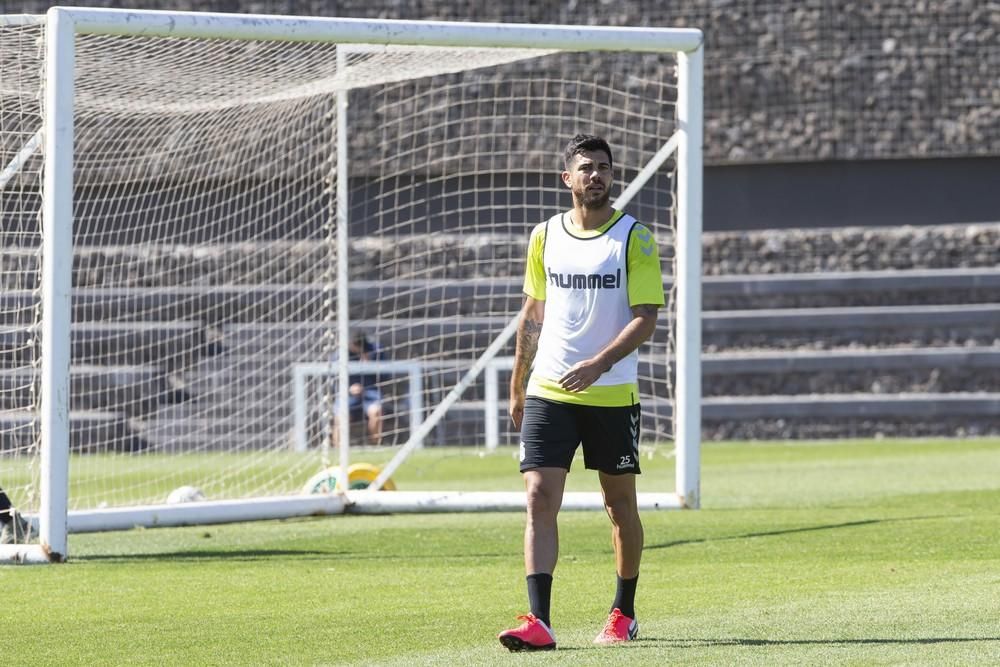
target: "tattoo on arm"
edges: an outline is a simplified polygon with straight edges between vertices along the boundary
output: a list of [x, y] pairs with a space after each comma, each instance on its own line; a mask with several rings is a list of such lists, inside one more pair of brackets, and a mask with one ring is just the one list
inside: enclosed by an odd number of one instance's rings
[[523, 385], [527, 383], [529, 373], [537, 351], [538, 342], [542, 327], [542, 323], [526, 317], [522, 322], [518, 330], [516, 348], [518, 353], [516, 358], [517, 364], [515, 371], [516, 376], [521, 378]]

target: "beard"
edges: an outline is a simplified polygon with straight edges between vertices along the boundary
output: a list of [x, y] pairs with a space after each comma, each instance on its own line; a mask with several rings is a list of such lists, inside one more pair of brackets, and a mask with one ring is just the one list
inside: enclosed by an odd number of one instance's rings
[[606, 188], [600, 192], [590, 192], [585, 190], [581, 193], [577, 197], [581, 205], [585, 208], [593, 210], [602, 209], [608, 204], [610, 197], [610, 189]]

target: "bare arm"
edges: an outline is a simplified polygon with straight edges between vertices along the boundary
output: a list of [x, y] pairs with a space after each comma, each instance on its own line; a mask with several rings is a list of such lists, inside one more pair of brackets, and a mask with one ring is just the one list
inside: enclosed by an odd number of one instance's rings
[[523, 415], [527, 380], [536, 354], [544, 316], [545, 302], [526, 295], [519, 316], [514, 363], [511, 376], [510, 387], [509, 413], [515, 428], [520, 429]]
[[560, 386], [568, 391], [580, 392], [590, 386], [604, 373], [611, 369], [614, 364], [635, 350], [652, 335], [656, 327], [658, 306], [646, 304], [631, 307], [633, 318], [623, 329], [613, 341], [592, 358], [576, 364], [567, 371], [559, 380]]

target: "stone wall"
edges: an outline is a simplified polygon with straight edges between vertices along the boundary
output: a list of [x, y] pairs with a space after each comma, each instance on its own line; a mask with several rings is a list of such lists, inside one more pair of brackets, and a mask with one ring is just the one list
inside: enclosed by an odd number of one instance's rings
[[[702, 28], [706, 38], [705, 141], [706, 164], [857, 159], [1000, 155], [1000, 86], [995, 75], [1000, 64], [1000, 11], [995, 3], [966, 0], [946, 2], [891, 0], [875, 3], [827, 0], [692, 0], [682, 3], [629, 0], [602, 2], [512, 0], [502, 3], [482, 3], [469, 0], [316, 0], [297, 2], [286, 0], [93, 0], [89, 5], [143, 8], [377, 18], [458, 20], [601, 25], [686, 26]], [[42, 12], [55, 2], [3, 2], [3, 13]], [[647, 63], [651, 77], [668, 75], [669, 63], [652, 57]], [[610, 71], [610, 78], [635, 73]]]
[[[1000, 266], [1000, 223], [909, 227], [774, 230], [736, 233], [706, 233], [703, 240], [703, 271], [707, 275], [778, 274], [920, 269], [985, 268]], [[75, 259], [75, 282], [77, 287], [160, 287], [203, 284], [206, 276], [217, 284], [249, 285], [253, 284], [324, 283], [330, 262], [330, 245], [322, 242], [277, 242], [235, 244], [204, 247], [180, 246], [80, 248]], [[430, 235], [367, 237], [355, 240], [351, 247], [350, 278], [354, 280], [520, 278], [527, 236], [439, 234]], [[20, 251], [10, 251], [4, 262], [20, 262], [19, 271], [27, 270], [33, 255]], [[668, 239], [660, 239], [661, 255], [668, 255]]]

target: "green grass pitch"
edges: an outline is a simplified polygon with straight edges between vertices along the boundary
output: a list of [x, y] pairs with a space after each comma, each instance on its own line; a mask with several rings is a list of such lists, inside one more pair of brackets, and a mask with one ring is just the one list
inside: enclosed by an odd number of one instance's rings
[[[5, 665], [542, 665], [1000, 665], [1000, 440], [980, 440], [706, 444], [703, 450], [703, 510], [644, 513], [646, 541], [637, 602], [641, 639], [625, 646], [597, 648], [590, 643], [602, 624], [614, 589], [613, 559], [606, 516], [572, 511], [561, 516], [561, 559], [555, 575], [552, 616], [560, 650], [544, 654], [509, 654], [494, 638], [525, 609], [521, 514], [350, 516], [70, 536], [71, 562], [55, 567], [0, 567], [1, 664]], [[411, 469], [451, 473], [463, 488], [508, 488], [518, 477], [509, 450], [479, 458], [445, 456], [428, 449]], [[596, 478], [578, 465], [570, 477], [572, 490], [596, 489]], [[395, 478], [401, 488], [421, 488], [422, 481], [404, 467]]]

